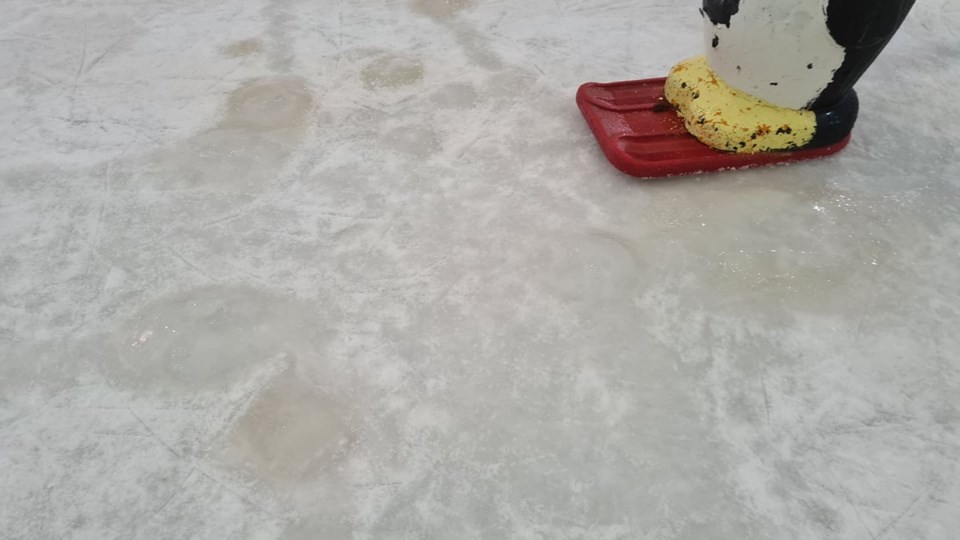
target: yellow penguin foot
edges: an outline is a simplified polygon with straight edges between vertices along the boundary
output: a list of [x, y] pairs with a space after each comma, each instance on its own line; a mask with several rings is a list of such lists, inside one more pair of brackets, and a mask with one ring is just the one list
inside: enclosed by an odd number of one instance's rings
[[809, 146], [817, 134], [818, 115], [813, 111], [782, 108], [731, 87], [711, 70], [705, 57], [697, 57], [680, 63], [671, 70], [665, 85], [666, 98], [677, 110], [689, 132], [706, 145], [721, 150], [740, 153], [752, 153], [793, 150]]

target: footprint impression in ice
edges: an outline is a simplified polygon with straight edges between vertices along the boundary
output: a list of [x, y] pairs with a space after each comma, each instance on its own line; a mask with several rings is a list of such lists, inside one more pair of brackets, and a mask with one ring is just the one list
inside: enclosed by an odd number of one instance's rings
[[361, 82], [366, 89], [373, 90], [384, 88], [397, 88], [414, 84], [423, 79], [424, 70], [422, 62], [415, 58], [391, 53], [387, 53], [380, 56], [365, 67], [360, 74]]
[[307, 481], [318, 476], [325, 468], [337, 462], [345, 456], [354, 439], [341, 407], [333, 396], [312, 384], [291, 368], [269, 382], [266, 387], [260, 390], [243, 414], [232, 427], [218, 453], [218, 457], [227, 465], [254, 473], [260, 480], [270, 484], [282, 484]]
[[473, 0], [412, 0], [411, 7], [414, 12], [434, 18], [438, 19], [451, 17], [472, 5]]
[[113, 334], [117, 356], [105, 365], [111, 379], [125, 387], [150, 390], [162, 394], [191, 394], [208, 390], [221, 390], [236, 382], [256, 366], [281, 358], [307, 358], [319, 355], [325, 345], [330, 321], [313, 313], [297, 301], [252, 288], [242, 287], [210, 286], [163, 297], [149, 304]]
[[106, 364], [106, 373], [118, 386], [138, 391], [141, 396], [180, 399], [190, 399], [205, 392], [221, 392], [235, 385], [259, 385], [237, 404], [227, 404], [242, 411], [228, 425], [211, 455], [227, 466], [254, 474], [259, 480], [270, 484], [304, 481], [322, 472], [326, 466], [346, 453], [353, 438], [338, 399], [329, 388], [323, 388], [309, 381], [324, 374], [324, 353], [335, 314], [316, 313], [298, 301], [252, 288], [212, 286], [163, 297], [148, 305], [113, 334], [118, 356]]
[[267, 188], [303, 137], [314, 101], [311, 93], [302, 79], [294, 77], [256, 79], [248, 82], [230, 94], [223, 119], [217, 126], [171, 147], [158, 152], [148, 160], [142, 171], [142, 177], [157, 190], [205, 189], [233, 192], [256, 192]]
[[[360, 81], [365, 89], [374, 92], [388, 94], [395, 92], [399, 94], [410, 91], [410, 88], [422, 81], [424, 77], [424, 65], [420, 60], [412, 56], [385, 51], [358, 51], [354, 54], [373, 55], [373, 59], [368, 62], [359, 74]], [[441, 140], [435, 129], [429, 126], [404, 124], [389, 128], [389, 120], [384, 119], [388, 125], [380, 136], [384, 147], [397, 152], [402, 155], [425, 159], [438, 152], [441, 146]]]
[[252, 55], [258, 53], [263, 52], [264, 47], [262, 42], [258, 39], [252, 38], [233, 42], [221, 49], [221, 53], [228, 58], [238, 58]]

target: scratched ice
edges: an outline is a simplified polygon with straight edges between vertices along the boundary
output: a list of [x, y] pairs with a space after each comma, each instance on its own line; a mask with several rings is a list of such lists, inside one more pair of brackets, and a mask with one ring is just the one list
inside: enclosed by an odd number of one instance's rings
[[0, 535], [12, 539], [192, 538], [325, 539], [356, 538], [808, 539], [955, 538], [960, 522], [960, 281], [958, 272], [960, 115], [955, 103], [960, 5], [949, 0], [921, 1], [901, 33], [859, 86], [863, 112], [850, 149], [825, 162], [655, 183], [639, 183], [618, 175], [603, 159], [572, 101], [577, 84], [661, 75], [702, 46], [697, 2], [541, 0], [523, 2], [271, 0], [228, 2], [93, 0], [83, 2], [6, 2], [0, 36]]

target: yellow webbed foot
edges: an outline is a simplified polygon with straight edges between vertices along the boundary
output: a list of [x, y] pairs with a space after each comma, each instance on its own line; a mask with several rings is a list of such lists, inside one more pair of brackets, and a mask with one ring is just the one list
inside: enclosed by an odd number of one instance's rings
[[744, 153], [790, 150], [803, 147], [813, 140], [817, 125], [816, 115], [812, 111], [783, 108], [747, 94], [729, 86], [712, 71], [705, 57], [697, 57], [680, 63], [672, 69], [665, 87], [666, 97], [682, 117], [689, 132], [702, 142], [716, 149]]

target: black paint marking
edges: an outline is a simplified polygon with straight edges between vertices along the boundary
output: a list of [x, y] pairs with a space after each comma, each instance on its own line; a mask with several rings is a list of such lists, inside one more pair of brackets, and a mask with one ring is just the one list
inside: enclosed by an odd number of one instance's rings
[[737, 65], [739, 66], [736, 66], [737, 71], [740, 72], [742, 70], [741, 66]]
[[723, 24], [729, 28], [732, 16], [739, 12], [740, 0], [704, 0], [703, 5], [703, 9], [713, 24], [718, 25]]
[[777, 86], [780, 84], [776, 82], [772, 82], [771, 81], [770, 86]]
[[807, 69], [810, 70], [812, 70], [815, 64], [811, 63], [807, 65]]
[[712, 44], [713, 48], [717, 48], [719, 46], [720, 40], [718, 36], [716, 34], [713, 39]]

